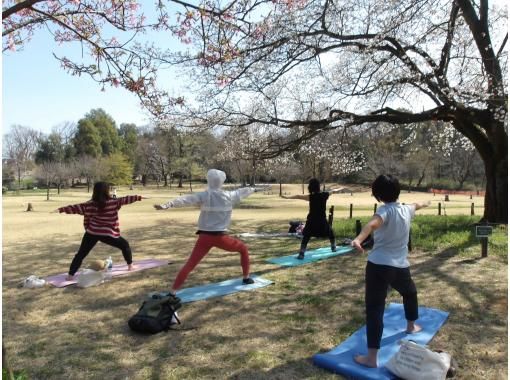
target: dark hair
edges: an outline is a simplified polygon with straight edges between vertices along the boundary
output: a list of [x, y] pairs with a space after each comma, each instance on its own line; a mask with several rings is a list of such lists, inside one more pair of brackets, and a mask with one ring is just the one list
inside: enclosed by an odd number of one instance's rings
[[309, 182], [308, 189], [309, 193], [320, 193], [320, 183], [318, 179], [314, 178], [312, 178]]
[[400, 186], [399, 182], [397, 178], [391, 175], [380, 175], [372, 182], [372, 194], [378, 201], [387, 202], [393, 202], [397, 201], [400, 193]]
[[107, 200], [110, 199], [110, 192], [109, 194], [110, 185], [106, 182], [96, 182], [94, 185], [92, 199], [95, 202], [99, 209], [103, 209], [105, 207], [106, 203]]

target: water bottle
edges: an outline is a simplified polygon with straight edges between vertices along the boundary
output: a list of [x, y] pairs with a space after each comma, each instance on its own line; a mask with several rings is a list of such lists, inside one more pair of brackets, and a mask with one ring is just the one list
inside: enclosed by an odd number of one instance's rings
[[106, 272], [104, 275], [104, 279], [105, 281], [109, 281], [111, 279], [112, 275], [112, 270], [113, 264], [111, 256], [110, 256], [105, 260], [106, 264]]
[[111, 272], [113, 267], [113, 262], [111, 257], [110, 255], [106, 261], [107, 269], [108, 272]]

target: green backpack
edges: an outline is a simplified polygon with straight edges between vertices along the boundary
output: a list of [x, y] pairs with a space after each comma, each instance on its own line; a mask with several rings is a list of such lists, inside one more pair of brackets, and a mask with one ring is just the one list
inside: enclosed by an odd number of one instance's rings
[[168, 331], [171, 325], [181, 323], [176, 314], [176, 312], [181, 306], [181, 299], [170, 294], [165, 296], [155, 294], [144, 301], [138, 312], [129, 319], [128, 322], [129, 327], [134, 331], [142, 333], [154, 334], [163, 331]]

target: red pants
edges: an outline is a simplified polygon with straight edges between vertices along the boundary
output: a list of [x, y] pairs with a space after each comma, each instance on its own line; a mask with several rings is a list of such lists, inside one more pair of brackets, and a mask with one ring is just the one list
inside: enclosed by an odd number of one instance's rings
[[247, 247], [243, 242], [228, 235], [220, 235], [204, 234], [200, 234], [193, 250], [185, 265], [182, 267], [177, 276], [172, 287], [174, 290], [178, 290], [182, 286], [189, 274], [210, 250], [211, 248], [216, 247], [231, 252], [239, 252], [241, 256], [241, 264], [244, 278], [249, 277], [249, 256]]

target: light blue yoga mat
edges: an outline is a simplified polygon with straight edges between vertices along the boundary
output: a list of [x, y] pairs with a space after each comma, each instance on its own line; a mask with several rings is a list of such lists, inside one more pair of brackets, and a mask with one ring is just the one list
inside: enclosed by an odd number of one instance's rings
[[378, 368], [370, 368], [359, 365], [354, 360], [354, 356], [359, 354], [367, 355], [366, 325], [359, 329], [346, 340], [329, 352], [313, 355], [314, 364], [325, 369], [342, 375], [350, 379], [361, 379], [376, 380], [397, 379], [383, 366], [399, 349], [399, 339], [411, 340], [422, 345], [427, 344], [441, 327], [448, 317], [449, 313], [441, 310], [423, 307], [419, 307], [419, 318], [416, 322], [424, 329], [416, 334], [405, 334], [406, 322], [402, 304], [391, 303], [385, 310], [384, 317], [384, 329], [381, 344], [381, 348], [378, 353]]
[[331, 247], [326, 247], [313, 250], [308, 250], [305, 252], [305, 256], [303, 260], [297, 259], [298, 253], [291, 255], [281, 257], [271, 258], [265, 261], [282, 266], [297, 266], [329, 258], [351, 252], [354, 248], [350, 246], [338, 246], [335, 252], [331, 251]]
[[[242, 278], [228, 280], [216, 283], [198, 286], [190, 288], [182, 289], [176, 292], [176, 295], [180, 298], [182, 303], [187, 303], [226, 295], [242, 291], [247, 291], [267, 286], [274, 282], [257, 276], [250, 277], [254, 280], [253, 284], [242, 284]], [[167, 295], [168, 293], [166, 292], [162, 292], [158, 294]]]

